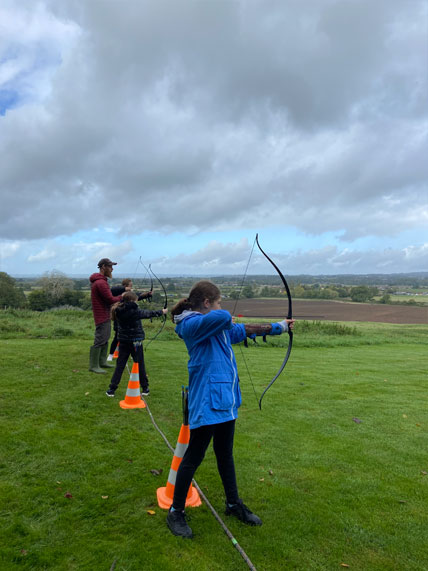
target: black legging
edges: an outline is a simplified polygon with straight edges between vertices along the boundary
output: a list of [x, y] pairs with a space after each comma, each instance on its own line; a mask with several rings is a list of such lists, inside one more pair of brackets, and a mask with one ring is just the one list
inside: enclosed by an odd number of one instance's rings
[[177, 510], [183, 510], [185, 506], [186, 496], [193, 477], [196, 471], [203, 459], [211, 439], [213, 439], [213, 447], [216, 457], [219, 474], [220, 474], [228, 503], [233, 504], [239, 500], [237, 486], [233, 455], [233, 445], [235, 425], [235, 419], [221, 424], [209, 425], [190, 430], [190, 437], [189, 444], [178, 469], [176, 479], [173, 502], [173, 508]]
[[118, 343], [118, 334], [116, 330], [114, 332], [114, 336], [110, 345], [109, 354], [113, 355]]
[[111, 380], [109, 389], [115, 391], [119, 385], [123, 371], [130, 355], [133, 357], [134, 362], [138, 362], [139, 368], [139, 375], [140, 385], [143, 390], [147, 389], [149, 384], [145, 368], [144, 358], [144, 354], [142, 346], [142, 342], [130, 342], [120, 341], [119, 346], [119, 355], [116, 363], [116, 367]]

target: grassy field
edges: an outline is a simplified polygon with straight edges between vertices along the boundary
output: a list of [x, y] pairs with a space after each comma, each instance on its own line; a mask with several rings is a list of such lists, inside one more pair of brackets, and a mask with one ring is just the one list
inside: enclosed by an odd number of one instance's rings
[[[354, 570], [428, 570], [428, 466], [427, 353], [428, 327], [372, 324], [301, 323], [296, 327], [295, 344], [288, 365], [266, 396], [260, 413], [256, 398], [281, 364], [285, 347], [258, 345], [236, 350], [244, 402], [237, 425], [235, 456], [241, 497], [264, 521], [262, 528], [249, 528], [224, 516], [227, 525], [258, 570], [294, 569], [303, 570], [341, 569], [345, 565]], [[65, 311], [36, 314], [29, 312], [1, 312], [2, 366], [0, 377], [1, 431], [0, 490], [0, 569], [117, 570], [235, 570], [248, 568], [205, 504], [191, 511], [192, 542], [173, 537], [165, 526], [165, 512], [156, 505], [156, 488], [165, 485], [172, 458], [170, 450], [155, 429], [146, 410], [123, 411], [117, 402], [125, 394], [128, 376], [125, 372], [116, 399], [108, 399], [104, 393], [111, 375], [94, 375], [87, 371], [92, 329], [90, 313]], [[181, 386], [187, 382], [186, 351], [169, 324], [145, 354], [152, 388], [149, 403], [154, 418], [174, 447], [181, 424]], [[217, 511], [223, 515], [224, 498], [211, 449], [195, 478]], [[154, 335], [160, 323], [147, 324], [148, 337]]]

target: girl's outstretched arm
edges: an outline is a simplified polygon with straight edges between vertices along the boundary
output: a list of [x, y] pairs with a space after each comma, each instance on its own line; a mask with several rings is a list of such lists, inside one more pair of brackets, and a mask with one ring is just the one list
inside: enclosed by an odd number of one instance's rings
[[256, 336], [273, 335], [279, 335], [283, 333], [288, 331], [288, 329], [293, 329], [295, 321], [294, 319], [283, 319], [285, 320], [276, 323], [256, 324], [251, 323], [245, 324], [245, 328], [247, 336], [253, 338]]

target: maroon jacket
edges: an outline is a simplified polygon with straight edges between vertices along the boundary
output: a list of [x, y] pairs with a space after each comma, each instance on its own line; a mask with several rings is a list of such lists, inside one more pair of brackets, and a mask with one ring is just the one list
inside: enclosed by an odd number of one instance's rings
[[90, 276], [89, 280], [91, 284], [91, 297], [93, 314], [96, 325], [110, 320], [110, 306], [116, 302], [121, 301], [122, 297], [121, 295], [117, 296], [113, 296], [107, 281], [107, 277], [100, 273], [95, 273]]

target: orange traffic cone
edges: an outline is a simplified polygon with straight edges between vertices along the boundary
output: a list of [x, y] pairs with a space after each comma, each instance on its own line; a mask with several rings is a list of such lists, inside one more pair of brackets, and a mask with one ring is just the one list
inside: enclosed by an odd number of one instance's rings
[[139, 377], [139, 368], [138, 363], [134, 363], [131, 371], [125, 398], [125, 399], [119, 402], [121, 408], [126, 409], [143, 408], [147, 407], [145, 403], [141, 398], [140, 386]]
[[119, 348], [119, 342], [118, 342], [115, 350], [113, 355], [113, 359], [117, 359], [119, 355], [118, 346]]
[[[160, 508], [167, 509], [172, 505], [177, 471], [189, 443], [190, 433], [189, 425], [183, 425], [181, 427], [170, 470], [166, 487], [157, 488], [157, 494], [158, 504]], [[196, 507], [202, 504], [198, 492], [190, 483], [190, 485], [186, 500], [186, 506]]]

